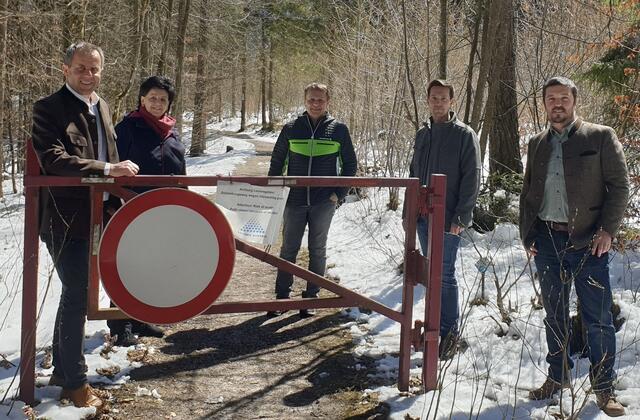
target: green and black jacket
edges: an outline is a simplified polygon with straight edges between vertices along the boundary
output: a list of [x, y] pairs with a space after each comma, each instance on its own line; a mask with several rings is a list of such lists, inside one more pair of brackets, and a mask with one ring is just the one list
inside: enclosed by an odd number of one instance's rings
[[[354, 176], [356, 172], [357, 162], [351, 138], [347, 126], [328, 115], [320, 119], [314, 128], [306, 112], [295, 120], [285, 124], [274, 147], [268, 176]], [[342, 199], [348, 193], [348, 188], [331, 187], [299, 187], [291, 189], [287, 204], [292, 205], [311, 205], [321, 203], [329, 200], [332, 193], [336, 193], [338, 199]]]

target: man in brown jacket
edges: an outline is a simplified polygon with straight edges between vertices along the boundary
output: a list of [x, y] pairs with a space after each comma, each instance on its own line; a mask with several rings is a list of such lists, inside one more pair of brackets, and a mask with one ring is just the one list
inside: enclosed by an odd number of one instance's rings
[[573, 362], [568, 353], [570, 331], [569, 312], [569, 296], [574, 282], [587, 335], [591, 384], [597, 398], [597, 404], [609, 416], [624, 415], [624, 407], [616, 400], [613, 389], [616, 342], [611, 309], [612, 297], [609, 277], [608, 254], [613, 238], [621, 223], [628, 200], [629, 190], [628, 172], [622, 147], [612, 128], [583, 121], [574, 114], [578, 90], [572, 81], [563, 77], [553, 77], [543, 85], [543, 99], [550, 127], [533, 137], [529, 142], [524, 184], [520, 199], [520, 234], [526, 250], [534, 258], [540, 281], [543, 302], [546, 314], [545, 323], [548, 351], [546, 359], [549, 365], [547, 380], [541, 387], [530, 392], [529, 397], [536, 400], [549, 398], [556, 392], [568, 386]]
[[[33, 109], [32, 139], [44, 175], [75, 176], [134, 176], [138, 170], [137, 165], [130, 161], [119, 162], [110, 112], [107, 103], [94, 92], [100, 82], [104, 59], [103, 52], [99, 47], [85, 42], [80, 42], [70, 46], [65, 53], [63, 68], [66, 83], [59, 91], [36, 102]], [[83, 344], [87, 307], [87, 302], [90, 218], [90, 195], [87, 187], [52, 187], [41, 190], [40, 215], [40, 236], [47, 246], [62, 284], [62, 290], [55, 323], [52, 349], [54, 370], [49, 384], [63, 387], [61, 398], [69, 399], [78, 407], [92, 406], [100, 409], [103, 404], [101, 392], [88, 386]]]

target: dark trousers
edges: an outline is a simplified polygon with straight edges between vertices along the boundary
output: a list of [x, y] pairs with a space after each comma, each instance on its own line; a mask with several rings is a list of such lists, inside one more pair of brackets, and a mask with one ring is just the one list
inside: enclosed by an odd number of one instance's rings
[[62, 290], [55, 322], [52, 347], [54, 374], [64, 378], [64, 387], [71, 389], [78, 388], [87, 382], [86, 372], [87, 368], [84, 356], [84, 336], [87, 308], [88, 272], [88, 239], [54, 237], [49, 235], [43, 235], [42, 237], [54, 262], [54, 265], [62, 284]]
[[592, 255], [589, 247], [576, 250], [571, 246], [568, 233], [548, 229], [545, 225], [536, 237], [535, 245], [538, 251], [535, 261], [540, 280], [543, 303], [546, 314], [545, 324], [548, 352], [546, 360], [549, 364], [548, 377], [558, 382], [566, 382], [574, 363], [569, 356], [569, 347], [571, 328], [569, 317], [569, 300], [572, 283], [575, 284], [576, 292], [584, 325], [587, 331], [587, 343], [590, 362], [590, 376], [592, 387], [595, 391], [610, 391], [615, 376], [614, 367], [616, 347], [615, 332], [611, 310], [612, 298], [609, 276], [608, 253], [599, 258]]
[[[443, 263], [441, 293], [441, 302], [440, 335], [443, 339], [449, 335], [458, 335], [458, 330], [459, 311], [458, 302], [458, 290], [457, 281], [455, 275], [455, 267], [461, 236], [445, 232], [443, 240]], [[419, 240], [423, 255], [427, 255], [428, 243], [428, 224], [425, 218], [420, 217], [417, 222], [417, 231]]]
[[[307, 206], [294, 206], [286, 205], [283, 217], [283, 242], [280, 257], [295, 264], [307, 224], [309, 229], [308, 237], [309, 263], [308, 270], [324, 277], [326, 266], [326, 244], [329, 230], [336, 206], [334, 202], [329, 201], [323, 203]], [[278, 269], [276, 280], [276, 298], [281, 299], [288, 298], [293, 284], [293, 275]], [[306, 291], [303, 293], [303, 297], [318, 297], [319, 287], [307, 281]]]

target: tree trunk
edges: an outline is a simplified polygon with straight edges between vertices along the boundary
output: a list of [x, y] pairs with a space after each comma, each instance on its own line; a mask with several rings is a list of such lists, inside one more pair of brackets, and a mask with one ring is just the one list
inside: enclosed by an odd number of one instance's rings
[[241, 69], [242, 73], [241, 80], [241, 93], [240, 126], [239, 132], [242, 132], [246, 130], [246, 123], [247, 115], [246, 105], [247, 83], [247, 53], [246, 38], [244, 38], [244, 44], [242, 53], [241, 58]]
[[269, 47], [269, 57], [268, 62], [269, 60], [268, 81], [268, 106], [269, 114], [268, 131], [274, 131], [274, 115], [273, 92], [273, 55], [271, 45]]
[[150, 26], [152, 8], [155, 4], [155, 2], [147, 2], [143, 5], [145, 8], [142, 14], [141, 37], [140, 71], [139, 78], [141, 82], [151, 75], [151, 63], [150, 40], [150, 36], [151, 24]]
[[184, 63], [185, 47], [186, 43], [185, 38], [189, 17], [189, 13], [191, 4], [191, 0], [181, 0], [180, 6], [177, 42], [176, 53], [175, 87], [176, 89], [174, 115], [176, 119], [176, 129], [180, 134], [182, 130], [183, 112], [183, 107], [182, 80]]
[[443, 79], [447, 79], [447, 35], [448, 25], [447, 6], [448, 0], [440, 0], [440, 14], [439, 37], [439, 78]]
[[490, 156], [489, 165], [490, 175], [497, 175], [515, 173], [522, 173], [522, 165], [519, 147], [518, 119], [516, 91], [516, 59], [515, 0], [509, 0], [502, 2], [502, 14], [499, 34], [503, 42], [500, 59], [492, 67], [493, 72], [492, 79], [496, 81], [490, 85], [490, 95], [493, 99], [493, 106], [490, 123], [484, 128], [489, 131], [489, 152]]
[[206, 60], [207, 36], [207, 18], [208, 0], [201, 0], [197, 59], [196, 85], [195, 86], [193, 118], [192, 125], [192, 140], [189, 154], [192, 156], [201, 156], [206, 148], [205, 140], [206, 134], [206, 122], [205, 107], [207, 86], [206, 85]]
[[161, 51], [157, 67], [157, 75], [164, 75], [166, 72], [166, 58], [169, 45], [169, 36], [173, 25], [172, 24], [173, 0], [168, 0], [167, 2], [166, 13], [163, 25], [161, 43], [162, 41]]
[[62, 3], [64, 8], [63, 15], [62, 40], [63, 43], [62, 48], [63, 52], [73, 43], [85, 39], [85, 33], [87, 9], [90, 0], [80, 0], [76, 2], [70, 2], [66, 1]]
[[410, 89], [411, 98], [413, 106], [413, 114], [409, 113], [410, 119], [416, 131], [419, 129], [419, 118], [417, 106], [417, 103], [414, 85], [412, 81], [408, 55], [409, 53], [407, 37], [407, 33], [406, 10], [405, 1], [403, 0], [402, 3], [403, 41], [403, 54], [405, 67], [406, 79]]
[[132, 40], [132, 45], [134, 46], [133, 57], [131, 61], [131, 67], [123, 89], [116, 97], [116, 103], [112, 112], [112, 119], [114, 122], [122, 116], [126, 110], [125, 99], [129, 94], [131, 90], [139, 63], [140, 54], [142, 46], [143, 33], [142, 28], [144, 18], [147, 8], [149, 0], [139, 0], [135, 3], [134, 10], [136, 14], [134, 37]]
[[262, 56], [261, 75], [261, 120], [262, 130], [268, 130], [267, 114], [266, 107], [266, 92], [268, 60], [267, 50], [268, 46], [267, 36], [266, 32], [264, 18], [261, 21], [261, 52]]
[[5, 113], [6, 106], [5, 102], [6, 82], [7, 42], [7, 21], [9, 17], [8, 8], [8, 0], [2, 0], [0, 3], [0, 84], [0, 197], [3, 197], [3, 190], [2, 185], [5, 162], [4, 152], [5, 136], [5, 127], [6, 129], [5, 119], [10, 118]]
[[231, 118], [235, 118], [237, 111], [236, 97], [237, 81], [237, 57], [235, 57], [233, 61], [233, 65], [232, 69], [231, 80]]
[[[477, 133], [481, 126], [481, 119], [483, 108], [485, 92], [485, 88], [488, 80], [489, 69], [496, 49], [491, 47], [494, 43], [496, 39], [496, 32], [498, 25], [497, 19], [490, 19], [490, 15], [494, 9], [494, 2], [490, 0], [486, 0], [484, 6], [481, 51], [480, 64], [473, 103], [470, 125]], [[486, 143], [480, 143], [482, 159], [484, 159]]]
[[471, 114], [471, 106], [473, 94], [473, 77], [475, 58], [478, 48], [479, 29], [483, 14], [482, 0], [478, 0], [476, 4], [476, 16], [473, 28], [472, 39], [470, 48], [468, 64], [466, 98], [465, 105], [464, 122], [469, 125]]

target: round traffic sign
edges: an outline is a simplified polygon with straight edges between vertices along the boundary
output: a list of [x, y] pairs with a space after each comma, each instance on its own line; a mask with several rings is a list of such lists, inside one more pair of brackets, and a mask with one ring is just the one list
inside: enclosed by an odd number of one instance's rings
[[205, 311], [222, 293], [231, 276], [235, 260], [235, 242], [232, 230], [223, 213], [210, 201], [195, 192], [178, 188], [161, 188], [142, 193], [129, 201], [114, 214], [105, 229], [100, 243], [98, 259], [100, 273], [105, 290], [113, 302], [130, 317], [148, 323], [167, 324], [186, 320]]

